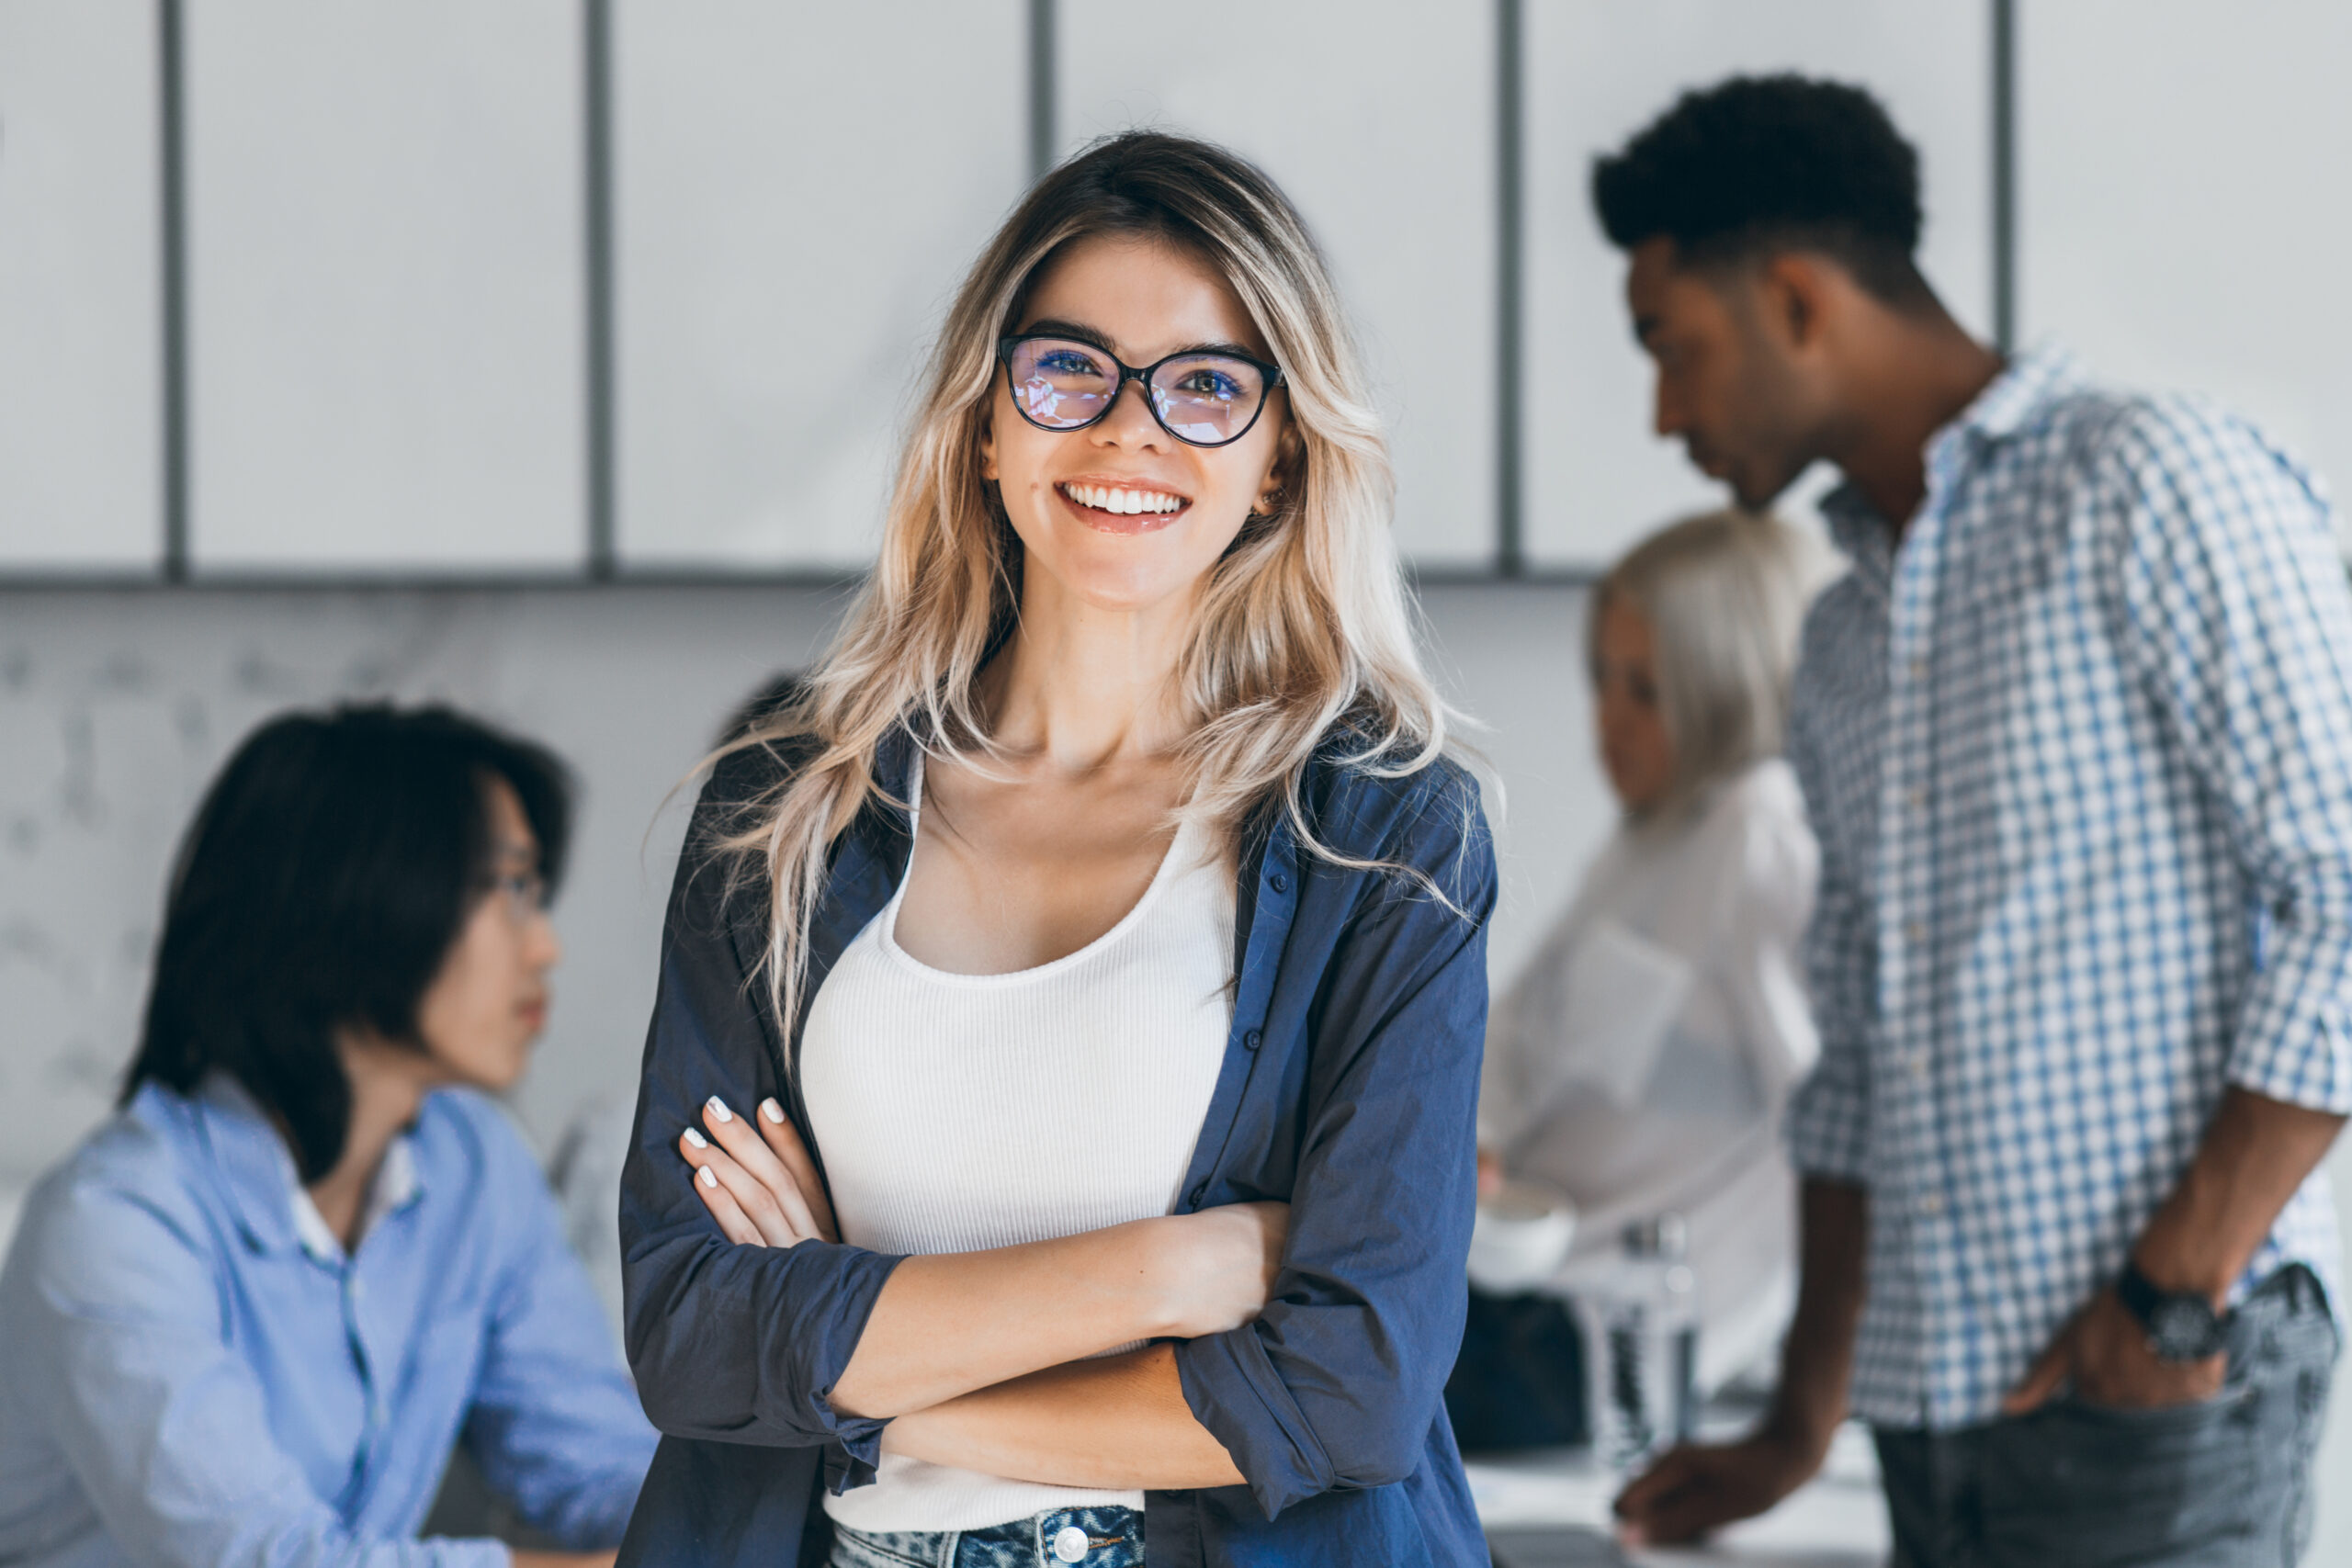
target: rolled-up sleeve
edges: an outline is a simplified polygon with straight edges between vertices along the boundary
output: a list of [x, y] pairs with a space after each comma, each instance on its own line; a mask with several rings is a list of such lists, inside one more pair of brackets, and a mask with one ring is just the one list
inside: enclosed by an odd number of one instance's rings
[[2255, 975], [2237, 1018], [2224, 1068], [2229, 1082], [2268, 1098], [2338, 1113], [2352, 1112], [2352, 601], [2327, 505], [2301, 473], [2242, 423], [2188, 403], [2145, 405], [2114, 443], [2099, 482], [2121, 645], [2209, 797], [2221, 809], [2264, 925]]
[[1268, 1517], [1317, 1494], [1401, 1483], [1421, 1463], [1461, 1336], [1465, 1300], [1464, 1269], [1476, 1194], [1475, 1138], [1479, 1066], [1487, 1006], [1486, 935], [1497, 889], [1491, 844], [1470, 783], [1451, 770], [1423, 792], [1390, 856], [1430, 877], [1443, 899], [1399, 876], [1381, 876], [1338, 941], [1308, 1033], [1299, 1154], [1285, 1258], [1263, 1314], [1243, 1328], [1176, 1345], [1182, 1390], [1198, 1420], [1226, 1446]]
[[822, 1448], [829, 1482], [838, 1489], [872, 1480], [883, 1422], [838, 1413], [829, 1396], [854, 1350], [875, 1301], [899, 1258], [814, 1240], [786, 1249], [738, 1246], [727, 1241], [695, 1192], [674, 1142], [713, 1094], [740, 1110], [773, 1093], [786, 1102], [781, 1033], [733, 923], [751, 900], [751, 930], [763, 919], [763, 885], [738, 887], [709, 847], [755, 788], [741, 762], [722, 766], [707, 788], [689, 832], [669, 910], [655, 1009], [647, 1043], [636, 1123], [620, 1196], [628, 1349], [646, 1413], [660, 1430], [675, 1437], [748, 1444]]
[[[1810, 1071], [1791, 1095], [1786, 1112], [1785, 1137], [1792, 1166], [1804, 1177], [1858, 1185], [1867, 1184], [1871, 1130], [1870, 1032], [1873, 1008], [1874, 946], [1870, 910], [1859, 871], [1836, 849], [1843, 837], [1819, 818], [1828, 795], [1822, 772], [1824, 761], [1801, 705], [1792, 716], [1789, 756], [1805, 800], [1807, 817], [1818, 846], [1818, 875], [1802, 951], [1819, 1051]], [[1801, 694], [1807, 682], [1801, 668], [1797, 682]]]

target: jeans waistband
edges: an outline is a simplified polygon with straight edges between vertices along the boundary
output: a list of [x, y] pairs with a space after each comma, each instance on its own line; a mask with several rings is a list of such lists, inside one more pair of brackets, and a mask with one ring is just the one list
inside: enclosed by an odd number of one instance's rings
[[836, 1523], [832, 1563], [841, 1568], [1140, 1568], [1144, 1561], [1144, 1517], [1139, 1510], [1113, 1506], [1057, 1509], [986, 1528], [956, 1531], [862, 1531]]

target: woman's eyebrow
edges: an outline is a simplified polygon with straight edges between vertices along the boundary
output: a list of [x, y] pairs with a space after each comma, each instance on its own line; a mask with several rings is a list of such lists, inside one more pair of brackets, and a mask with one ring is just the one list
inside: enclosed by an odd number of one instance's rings
[[1205, 342], [1184, 346], [1171, 352], [1183, 355], [1202, 355], [1214, 354], [1256, 361], [1261, 360], [1264, 356], [1243, 345], [1228, 342]]
[[[1119, 351], [1106, 333], [1080, 323], [1057, 319], [1046, 319], [1031, 324], [1022, 335], [1049, 335], [1080, 341], [1117, 357]], [[1229, 342], [1217, 341], [1195, 343], [1176, 348], [1162, 358], [1182, 355], [1215, 354], [1259, 361], [1262, 356], [1248, 347]]]
[[1071, 339], [1088, 344], [1115, 356], [1117, 352], [1109, 337], [1096, 329], [1080, 323], [1056, 319], [1046, 319], [1032, 323], [1020, 334], [1025, 336], [1048, 335]]

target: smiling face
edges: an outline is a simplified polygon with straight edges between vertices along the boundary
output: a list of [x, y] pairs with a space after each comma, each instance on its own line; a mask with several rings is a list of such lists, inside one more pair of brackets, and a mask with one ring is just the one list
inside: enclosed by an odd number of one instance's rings
[[[1251, 509], [1270, 506], [1288, 412], [1278, 389], [1249, 433], [1226, 446], [1201, 447], [1176, 439], [1154, 419], [1140, 385], [1125, 386], [1105, 418], [1080, 431], [1050, 431], [1032, 425], [1013, 405], [1010, 380], [999, 365], [982, 447], [982, 475], [997, 484], [1007, 514], [1025, 550], [1024, 592], [1067, 592], [1096, 610], [1137, 612], [1188, 599], [1238, 535]], [[1273, 356], [1228, 284], [1199, 256], [1157, 239], [1120, 236], [1077, 241], [1038, 278], [1016, 333], [1043, 333], [1096, 345], [1132, 366], [1147, 367], [1180, 351], [1212, 350], [1271, 361]]]
[[1771, 330], [1784, 305], [1761, 272], [1750, 267], [1703, 268], [1679, 265], [1674, 241], [1658, 237], [1635, 247], [1631, 255], [1625, 292], [1637, 340], [1653, 363], [1656, 378], [1654, 423], [1659, 436], [1681, 438], [1692, 465], [1728, 485], [1741, 506], [1759, 511], [1783, 491], [1821, 452], [1821, 409], [1816, 389], [1786, 342], [1787, 333]]
[[529, 1048], [544, 1026], [548, 998], [548, 972], [560, 957], [560, 947], [541, 900], [539, 845], [514, 790], [504, 779], [492, 779], [485, 788], [492, 843], [492, 888], [474, 900], [435, 977], [418, 1005], [416, 1026], [427, 1057], [444, 1079], [494, 1091], [512, 1087], [527, 1065]]

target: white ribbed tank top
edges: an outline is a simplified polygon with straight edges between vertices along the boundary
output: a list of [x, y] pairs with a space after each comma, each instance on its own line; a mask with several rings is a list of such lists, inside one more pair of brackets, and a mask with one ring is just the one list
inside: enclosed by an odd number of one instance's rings
[[[1038, 968], [982, 976], [937, 971], [907, 954], [893, 939], [906, 883], [849, 945], [813, 997], [801, 1047], [802, 1091], [825, 1164], [842, 1240], [884, 1253], [927, 1254], [978, 1250], [1076, 1234], [1173, 1212], [1218, 1074], [1229, 1030], [1235, 888], [1232, 872], [1204, 856], [1204, 836], [1188, 825], [1180, 830], [1149, 886], [1121, 921], [1088, 946]], [[1074, 1506], [1144, 1506], [1141, 1493], [1051, 1486], [884, 1455], [875, 1484], [824, 1499], [832, 1518], [863, 1531], [970, 1530]], [[910, 785], [918, 828], [922, 785], [919, 761]]]

